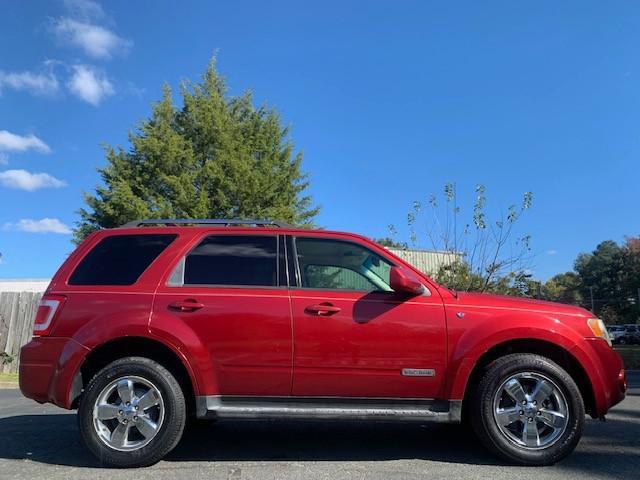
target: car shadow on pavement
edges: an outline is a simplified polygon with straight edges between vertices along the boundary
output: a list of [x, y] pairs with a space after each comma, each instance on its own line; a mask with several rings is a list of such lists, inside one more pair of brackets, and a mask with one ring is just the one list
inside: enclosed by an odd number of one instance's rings
[[[503, 464], [481, 446], [470, 431], [462, 425], [414, 424], [393, 424], [354, 422], [331, 423], [323, 422], [246, 421], [242, 422], [221, 421], [212, 425], [197, 425], [188, 429], [178, 447], [166, 457], [165, 462], [308, 461], [379, 461], [413, 459], [462, 464], [495, 466]], [[0, 458], [32, 461], [47, 464], [80, 467], [96, 467], [100, 465], [82, 445], [73, 413], [47, 415], [22, 415], [0, 418]], [[564, 461], [551, 468], [597, 476], [636, 474], [640, 465], [640, 441], [635, 433], [639, 427], [638, 411], [631, 409], [618, 408], [614, 419], [605, 423], [588, 421], [584, 439], [578, 449]]]
[[7, 459], [29, 460], [49, 464], [71, 466], [97, 466], [98, 464], [84, 447], [81, 442], [74, 414], [41, 414], [39, 415], [19, 415], [0, 418], [0, 458]]
[[483, 448], [469, 429], [461, 425], [415, 424], [397, 424], [366, 422], [247, 421], [241, 422], [222, 421], [212, 425], [192, 427], [178, 447], [167, 457], [168, 461], [372, 461], [416, 459], [468, 464], [499, 465], [499, 461]]
[[[223, 421], [213, 424], [196, 425], [189, 428], [177, 448], [164, 459], [171, 462], [194, 461], [345, 461], [349, 460], [374, 461], [405, 459], [419, 459], [468, 464], [499, 465], [499, 461], [481, 447], [470, 431], [459, 425], [430, 425], [344, 422], [336, 423], [267, 421]], [[95, 467], [100, 465], [82, 445], [74, 414], [24, 415], [0, 418], [0, 459], [28, 460], [49, 464], [82, 467]]]

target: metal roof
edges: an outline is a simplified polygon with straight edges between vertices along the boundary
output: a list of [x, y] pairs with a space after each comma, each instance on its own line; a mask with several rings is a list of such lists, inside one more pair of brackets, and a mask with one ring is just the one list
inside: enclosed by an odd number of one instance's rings
[[406, 249], [388, 248], [389, 251], [406, 261], [420, 271], [428, 275], [435, 275], [441, 267], [450, 265], [462, 259], [462, 255], [460, 253], [441, 251], [413, 250]]

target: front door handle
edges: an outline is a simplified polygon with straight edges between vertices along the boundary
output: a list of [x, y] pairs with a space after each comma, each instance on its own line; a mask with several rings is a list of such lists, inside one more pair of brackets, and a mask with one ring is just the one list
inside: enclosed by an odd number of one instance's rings
[[204, 304], [200, 303], [194, 299], [188, 299], [183, 301], [177, 301], [169, 304], [169, 308], [183, 312], [192, 312], [200, 309], [204, 307]]
[[341, 308], [333, 305], [327, 302], [322, 302], [324, 303], [310, 305], [305, 308], [305, 312], [309, 314], [320, 316], [328, 316], [333, 315], [341, 311]]

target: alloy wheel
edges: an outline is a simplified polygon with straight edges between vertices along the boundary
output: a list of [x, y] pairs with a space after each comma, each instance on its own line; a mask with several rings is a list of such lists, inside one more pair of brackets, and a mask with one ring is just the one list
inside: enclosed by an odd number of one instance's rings
[[501, 433], [512, 443], [520, 447], [535, 450], [546, 448], [552, 445], [559, 440], [567, 427], [569, 419], [569, 408], [565, 396], [558, 386], [549, 378], [541, 374], [533, 372], [522, 372], [509, 376], [497, 390], [493, 402], [494, 419]]
[[93, 426], [100, 440], [110, 448], [121, 451], [139, 450], [153, 440], [161, 429], [165, 414], [164, 401], [158, 388], [151, 382], [141, 377], [135, 376], [125, 376], [117, 379], [108, 384], [99, 394], [93, 407]]

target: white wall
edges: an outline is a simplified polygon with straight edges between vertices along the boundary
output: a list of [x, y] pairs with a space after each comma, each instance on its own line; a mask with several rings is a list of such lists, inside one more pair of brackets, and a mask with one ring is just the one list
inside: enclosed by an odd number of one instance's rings
[[0, 292], [44, 292], [50, 282], [50, 279], [0, 279]]

